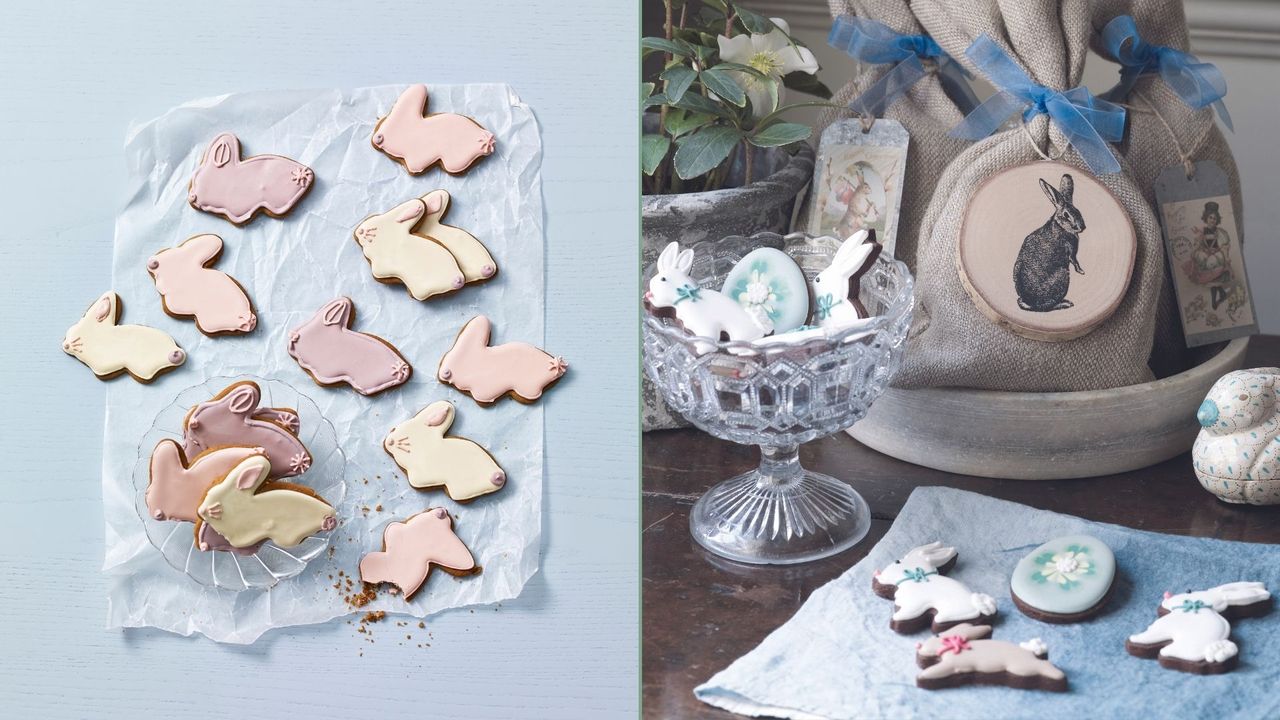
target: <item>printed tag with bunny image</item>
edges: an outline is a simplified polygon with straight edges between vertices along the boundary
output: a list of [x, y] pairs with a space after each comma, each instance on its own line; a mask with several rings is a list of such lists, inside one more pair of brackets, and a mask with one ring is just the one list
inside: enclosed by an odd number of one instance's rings
[[1040, 161], [1007, 169], [988, 178], [976, 192], [966, 208], [957, 244], [956, 265], [962, 284], [975, 305], [987, 318], [1023, 337], [1039, 341], [1068, 341], [1088, 334], [1114, 314], [1124, 298], [1132, 275], [1138, 245], [1131, 219], [1115, 196], [1087, 171], [1058, 162]]

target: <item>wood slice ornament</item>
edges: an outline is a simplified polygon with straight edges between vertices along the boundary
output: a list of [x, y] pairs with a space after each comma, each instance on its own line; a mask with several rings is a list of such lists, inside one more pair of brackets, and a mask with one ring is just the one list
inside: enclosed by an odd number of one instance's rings
[[1117, 310], [1127, 291], [1135, 261], [1137, 246], [1135, 230], [1127, 213], [1112, 193], [1088, 172], [1059, 162], [1039, 161], [1004, 170], [987, 179], [974, 194], [965, 211], [957, 246], [957, 267], [962, 284], [977, 308], [988, 318], [1021, 336], [1038, 341], [1059, 342], [1082, 337], [1100, 325]]

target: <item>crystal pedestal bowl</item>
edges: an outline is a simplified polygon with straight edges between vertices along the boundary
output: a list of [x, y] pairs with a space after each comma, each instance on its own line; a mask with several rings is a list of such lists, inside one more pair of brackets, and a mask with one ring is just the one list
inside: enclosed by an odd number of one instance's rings
[[[770, 338], [766, 344], [694, 338], [672, 319], [646, 314], [643, 324], [645, 371], [673, 409], [703, 431], [731, 442], [761, 446], [760, 467], [715, 485], [694, 505], [689, 524], [695, 540], [710, 551], [733, 561], [758, 564], [793, 564], [831, 556], [857, 544], [869, 530], [870, 514], [866, 502], [847, 482], [802, 468], [797, 451], [800, 444], [837, 433], [861, 419], [898, 369], [911, 318], [913, 279], [903, 263], [881, 256], [862, 277], [860, 297], [872, 318], [836, 331], [809, 331]], [[809, 280], [826, 267], [841, 242], [834, 238], [760, 233], [749, 238], [736, 236], [692, 245], [696, 257], [690, 274], [705, 288], [719, 290], [733, 265], [755, 247], [779, 248], [796, 260]]]

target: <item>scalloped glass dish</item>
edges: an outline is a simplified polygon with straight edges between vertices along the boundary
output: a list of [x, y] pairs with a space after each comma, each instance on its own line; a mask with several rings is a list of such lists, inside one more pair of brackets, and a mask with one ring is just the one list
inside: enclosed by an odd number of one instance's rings
[[[870, 512], [865, 500], [845, 481], [804, 469], [799, 462], [798, 445], [842, 431], [862, 418], [899, 367], [911, 319], [913, 279], [904, 264], [882, 255], [861, 279], [860, 297], [873, 317], [844, 328], [787, 333], [763, 342], [727, 342], [690, 335], [675, 320], [646, 314], [643, 322], [645, 371], [671, 407], [704, 432], [731, 442], [760, 445], [762, 456], [759, 468], [715, 485], [697, 501], [689, 518], [694, 540], [712, 552], [734, 561], [757, 564], [794, 564], [830, 556], [855, 545], [870, 529]], [[836, 238], [760, 233], [749, 238], [736, 236], [694, 243], [695, 260], [690, 274], [705, 288], [718, 289], [731, 268], [750, 250], [766, 246], [783, 250], [795, 260], [809, 280], [828, 265], [840, 243]]]
[[345, 496], [347, 460], [337, 442], [336, 432], [311, 399], [283, 381], [245, 375], [234, 377], [217, 377], [182, 391], [171, 404], [159, 412], [150, 429], [141, 440], [134, 472], [135, 506], [148, 538], [170, 565], [202, 585], [235, 591], [270, 588], [280, 582], [300, 575], [309, 562], [328, 548], [332, 531], [313, 534], [296, 547], [280, 548], [268, 540], [255, 554], [241, 555], [227, 551], [201, 551], [195, 544], [194, 523], [182, 521], [157, 521], [149, 515], [144, 495], [150, 479], [150, 456], [156, 445], [165, 438], [181, 442], [183, 421], [191, 407], [212, 397], [232, 383], [251, 379], [260, 386], [262, 407], [290, 407], [298, 412], [301, 427], [299, 436], [314, 458], [311, 469], [286, 481], [310, 487], [335, 508], [341, 525], [343, 514], [342, 502]]

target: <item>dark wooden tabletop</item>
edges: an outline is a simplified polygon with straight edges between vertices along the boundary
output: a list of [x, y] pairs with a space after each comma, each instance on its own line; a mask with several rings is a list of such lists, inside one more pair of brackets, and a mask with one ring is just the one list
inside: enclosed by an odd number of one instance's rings
[[[645, 718], [732, 718], [736, 716], [696, 701], [692, 689], [747, 652], [795, 613], [812, 592], [854, 565], [884, 535], [915, 486], [944, 485], [1095, 520], [1166, 533], [1280, 544], [1280, 507], [1234, 506], [1219, 501], [1200, 487], [1192, 472], [1188, 453], [1147, 469], [1114, 476], [1064, 481], [997, 480], [956, 475], [905, 463], [871, 450], [843, 433], [802, 446], [801, 459], [805, 467], [851, 481], [870, 504], [873, 521], [868, 537], [851, 550], [821, 561], [792, 567], [746, 566], [722, 560], [699, 548], [689, 535], [688, 516], [694, 501], [714, 483], [754, 468], [758, 461], [758, 449], [735, 445], [691, 429], [647, 433], [643, 442], [643, 697]], [[1280, 365], [1280, 336], [1259, 336], [1252, 340], [1245, 367]]]

